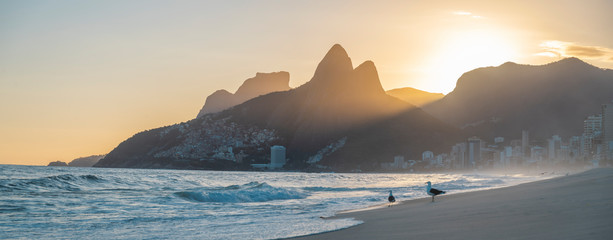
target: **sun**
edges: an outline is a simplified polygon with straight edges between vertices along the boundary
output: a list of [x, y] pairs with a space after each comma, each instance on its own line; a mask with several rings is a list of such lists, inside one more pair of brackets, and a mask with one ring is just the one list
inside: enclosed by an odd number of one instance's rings
[[437, 48], [431, 58], [427, 66], [428, 84], [429, 91], [447, 93], [452, 91], [459, 77], [464, 73], [480, 67], [497, 66], [508, 61], [514, 61], [516, 56], [517, 48], [505, 35], [494, 30], [472, 30], [470, 31], [457, 31], [447, 33], [437, 44]]

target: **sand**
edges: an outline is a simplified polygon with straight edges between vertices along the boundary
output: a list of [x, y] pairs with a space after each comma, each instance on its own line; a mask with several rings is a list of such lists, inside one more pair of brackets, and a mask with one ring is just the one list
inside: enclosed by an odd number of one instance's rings
[[336, 218], [354, 218], [364, 221], [364, 223], [347, 229], [301, 237], [295, 239], [470, 239], [613, 239], [613, 168], [600, 168], [572, 175], [514, 186], [496, 189], [464, 193], [437, 196], [434, 203], [428, 198], [407, 201], [389, 207], [337, 214]]

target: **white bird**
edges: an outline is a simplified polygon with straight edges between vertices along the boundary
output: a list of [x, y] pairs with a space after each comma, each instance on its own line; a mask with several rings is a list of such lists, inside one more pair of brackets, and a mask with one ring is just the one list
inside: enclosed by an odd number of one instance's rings
[[390, 207], [392, 203], [396, 202], [395, 201], [395, 197], [392, 195], [392, 191], [390, 189], [389, 194], [388, 200], [390, 204], [390, 205], [387, 206]]
[[432, 196], [432, 202], [434, 202], [434, 196], [438, 195], [443, 194], [446, 192], [441, 190], [435, 189], [431, 187], [431, 182], [429, 181], [426, 183], [428, 184], [427, 189], [427, 194], [431, 196]]

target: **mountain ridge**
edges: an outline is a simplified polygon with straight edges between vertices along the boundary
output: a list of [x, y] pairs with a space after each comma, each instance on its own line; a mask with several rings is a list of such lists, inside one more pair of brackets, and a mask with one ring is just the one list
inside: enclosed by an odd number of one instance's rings
[[442, 99], [445, 95], [441, 93], [433, 93], [409, 87], [402, 88], [398, 88], [385, 91], [389, 95], [397, 98], [404, 101], [412, 104], [418, 107], [422, 107], [429, 104]]
[[286, 91], [290, 89], [289, 84], [289, 73], [284, 71], [279, 72], [265, 73], [256, 72], [256, 76], [245, 80], [234, 94], [231, 93], [224, 89], [218, 90], [206, 98], [204, 106], [203, 106], [196, 117], [200, 117], [206, 114], [211, 113], [219, 112], [242, 103], [255, 97], [273, 92], [282, 91]]
[[105, 157], [105, 153], [100, 155], [93, 155], [85, 157], [81, 157], [74, 159], [68, 163], [60, 161], [54, 161], [49, 163], [48, 166], [60, 166], [81, 167], [91, 167], [96, 164], [99, 160]]
[[458, 80], [455, 89], [440, 100], [424, 107], [425, 110], [436, 117], [453, 125], [464, 129], [469, 133], [486, 138], [492, 138], [496, 136], [516, 136], [523, 130], [529, 130], [532, 136], [542, 139], [558, 134], [566, 137], [580, 135], [585, 117], [598, 113], [601, 104], [609, 102], [613, 99], [613, 71], [595, 67], [577, 58], [568, 58], [559, 61], [541, 65], [522, 65], [508, 62], [496, 67], [479, 68], [463, 74]]
[[[392, 161], [394, 156], [401, 154], [416, 160], [424, 150], [444, 150], [461, 137], [457, 129], [438, 120], [413, 105], [386, 94], [381, 85], [375, 64], [371, 61], [366, 61], [354, 68], [345, 50], [339, 45], [334, 45], [319, 63], [311, 80], [299, 87], [285, 91], [270, 93], [253, 98], [226, 110], [216, 113], [207, 114], [187, 122], [167, 127], [149, 130], [135, 135], [122, 143], [96, 165], [100, 167], [180, 168], [201, 169], [250, 169], [248, 163], [262, 163], [270, 159], [269, 149], [273, 145], [282, 145], [287, 147], [288, 169], [304, 170], [321, 164], [336, 171], [348, 171], [357, 170], [372, 171], [380, 168], [380, 163]], [[334, 151], [323, 151], [335, 143]], [[312, 161], [315, 155], [321, 156]]]

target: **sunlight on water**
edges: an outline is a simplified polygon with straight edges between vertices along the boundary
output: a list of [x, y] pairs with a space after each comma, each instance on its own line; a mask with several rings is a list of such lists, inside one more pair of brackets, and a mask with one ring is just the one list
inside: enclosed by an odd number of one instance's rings
[[506, 176], [471, 174], [353, 174], [331, 173], [255, 172], [192, 171], [170, 170], [114, 169], [17, 166], [0, 165], [0, 238], [47, 239], [67, 238], [78, 239], [123, 239], [146, 238], [213, 239], [269, 239], [309, 234], [349, 227], [361, 223], [352, 219], [324, 220], [320, 216], [331, 216], [339, 211], [363, 208], [385, 203], [390, 189], [399, 201], [426, 197], [424, 181], [432, 181], [437, 188], [445, 189], [450, 194], [466, 191], [506, 186], [545, 178], [518, 175]]

